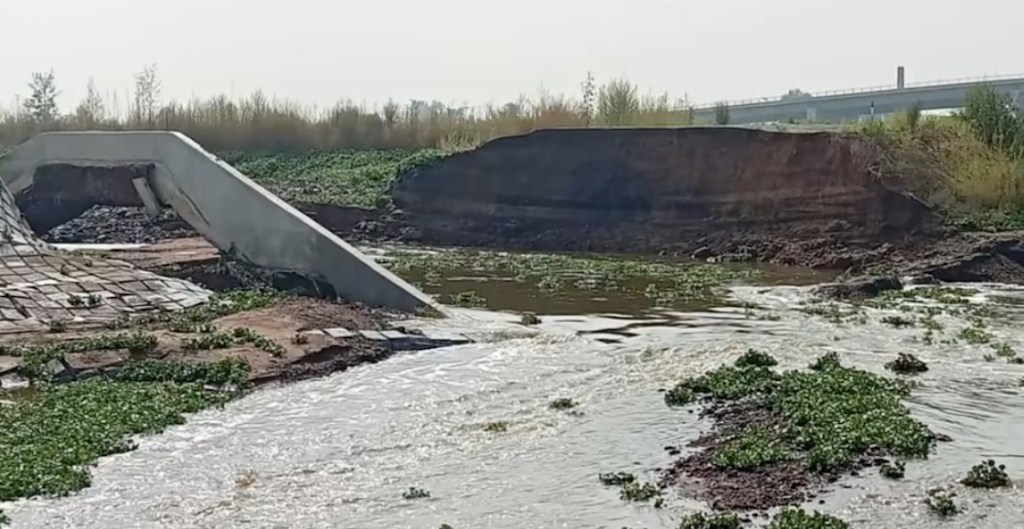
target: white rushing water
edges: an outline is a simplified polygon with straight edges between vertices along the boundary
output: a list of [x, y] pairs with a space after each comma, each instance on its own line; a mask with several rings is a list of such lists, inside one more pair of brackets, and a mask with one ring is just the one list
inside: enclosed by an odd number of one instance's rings
[[[982, 458], [993, 457], [1006, 464], [1011, 476], [1024, 480], [1024, 401], [1019, 384], [1024, 367], [983, 360], [987, 346], [914, 343], [922, 329], [895, 329], [877, 322], [882, 312], [872, 312], [864, 325], [836, 325], [796, 310], [807, 289], [746, 287], [734, 290], [736, 297], [758, 303], [780, 317], [777, 322], [748, 317], [741, 308], [633, 319], [582, 316], [543, 318], [542, 335], [403, 355], [326, 378], [258, 391], [221, 409], [196, 414], [186, 424], [141, 440], [139, 450], [102, 459], [94, 470], [93, 487], [68, 498], [27, 500], [4, 505], [14, 529], [253, 528], [435, 529], [446, 523], [457, 529], [675, 528], [680, 516], [703, 507], [701, 502], [671, 494], [664, 510], [620, 501], [617, 490], [600, 485], [598, 472], [629, 471], [651, 481], [672, 460], [663, 447], [686, 444], [707, 427], [694, 413], [666, 407], [658, 389], [733, 359], [751, 346], [773, 354], [785, 367], [801, 367], [827, 351], [838, 351], [844, 362], [877, 372], [899, 352], [912, 352], [930, 364], [910, 402], [917, 417], [955, 441], [939, 445], [932, 459], [908, 464], [907, 480], [886, 482], [873, 473], [847, 478], [813, 507], [843, 516], [856, 527], [884, 528], [953, 527], [980, 529], [1024, 526], [1024, 498], [1019, 489], [979, 492], [957, 489], [966, 512], [945, 522], [930, 515], [922, 502], [928, 488], [952, 484]], [[1024, 351], [1024, 334], [1018, 324], [1024, 292], [995, 285], [982, 287], [983, 295], [1006, 295], [992, 327], [998, 338]], [[563, 396], [580, 401], [581, 417], [549, 409], [547, 403]], [[409, 502], [401, 494], [412, 485], [430, 491], [432, 498]], [[509, 421], [507, 433], [486, 432], [483, 427], [491, 421]], [[948, 315], [935, 318], [955, 331], [965, 323]]]

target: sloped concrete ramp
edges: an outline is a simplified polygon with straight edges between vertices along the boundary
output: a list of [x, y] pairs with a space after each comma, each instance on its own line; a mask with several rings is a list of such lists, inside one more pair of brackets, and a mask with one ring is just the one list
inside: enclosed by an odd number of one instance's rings
[[15, 196], [36, 185], [37, 171], [40, 167], [61, 164], [80, 167], [106, 167], [151, 165], [153, 169], [133, 180], [141, 202], [152, 211], [167, 206], [220, 249], [233, 257], [271, 273], [310, 281], [320, 292], [373, 306], [409, 311], [428, 310], [442, 312], [433, 300], [377, 264], [341, 239], [203, 148], [189, 137], [177, 132], [147, 131], [143, 132], [80, 132], [39, 134], [0, 158], [0, 177]]

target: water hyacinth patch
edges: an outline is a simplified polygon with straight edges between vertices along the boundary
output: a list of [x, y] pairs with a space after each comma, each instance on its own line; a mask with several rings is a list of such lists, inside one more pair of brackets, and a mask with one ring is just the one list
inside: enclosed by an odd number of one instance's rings
[[9, 406], [0, 406], [0, 501], [36, 496], [65, 495], [89, 486], [91, 482], [88, 466], [100, 457], [128, 451], [135, 447], [129, 436], [136, 434], [156, 433], [168, 426], [185, 423], [184, 414], [198, 411], [209, 406], [227, 402], [231, 395], [205, 392], [200, 384], [125, 382], [93, 379], [66, 385], [40, 387], [34, 395]]
[[[668, 394], [676, 396], [685, 395], [726, 402], [745, 400], [771, 413], [783, 422], [779, 430], [784, 433], [776, 443], [772, 436], [763, 432], [726, 444], [715, 456], [716, 466], [734, 466], [729, 461], [744, 467], [764, 465], [780, 460], [786, 452], [803, 458], [810, 469], [819, 472], [837, 472], [852, 468], [858, 457], [873, 447], [879, 447], [895, 457], [927, 457], [933, 437], [927, 427], [911, 417], [909, 410], [900, 402], [910, 391], [908, 384], [841, 365], [836, 354], [819, 357], [811, 371], [790, 371], [778, 373], [766, 368], [725, 366], [678, 384]], [[744, 458], [728, 456], [743, 453]]]

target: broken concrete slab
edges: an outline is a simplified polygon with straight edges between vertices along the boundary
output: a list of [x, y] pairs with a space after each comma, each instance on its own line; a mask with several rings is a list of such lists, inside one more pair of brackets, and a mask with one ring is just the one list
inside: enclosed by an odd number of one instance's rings
[[324, 329], [323, 333], [324, 332], [328, 335], [336, 339], [347, 339], [355, 337], [356, 333], [347, 329], [338, 327], [339, 328], [334, 328]]
[[185, 135], [175, 132], [144, 131], [140, 132], [99, 132], [45, 133], [36, 136], [0, 158], [0, 176], [16, 196], [36, 184], [37, 169], [48, 164], [68, 164], [81, 167], [152, 164], [147, 183], [161, 204], [172, 207], [178, 215], [227, 254], [271, 273], [282, 282], [300, 283], [319, 292], [370, 305], [408, 311], [427, 310], [443, 315], [443, 309], [433, 300], [374, 262], [350, 245], [200, 146]]

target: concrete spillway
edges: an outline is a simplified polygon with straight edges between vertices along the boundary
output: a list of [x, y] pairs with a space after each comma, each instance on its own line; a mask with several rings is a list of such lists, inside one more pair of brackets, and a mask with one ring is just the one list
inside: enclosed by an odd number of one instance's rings
[[[55, 166], [87, 168], [129, 166], [146, 169], [133, 171], [130, 182], [139, 202], [155, 213], [162, 207], [171, 207], [184, 220], [221, 250], [272, 275], [302, 279], [326, 294], [374, 306], [410, 311], [439, 308], [430, 298], [380, 266], [354, 248], [181, 133], [180, 132], [84, 132], [39, 134], [0, 158], [0, 177], [3, 181], [5, 197], [16, 196], [51, 184], [43, 181], [42, 175]], [[4, 203], [5, 212], [17, 217], [21, 230], [29, 229], [12, 199]], [[32, 238], [36, 246], [45, 246], [28, 231], [22, 236]], [[58, 199], [50, 207], [61, 208]]]

